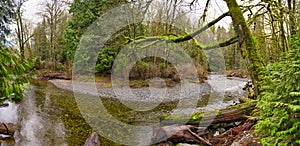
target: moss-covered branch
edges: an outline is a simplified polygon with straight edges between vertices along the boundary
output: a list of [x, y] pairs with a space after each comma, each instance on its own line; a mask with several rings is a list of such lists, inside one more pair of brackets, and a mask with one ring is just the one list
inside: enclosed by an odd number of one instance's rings
[[199, 34], [203, 32], [209, 28], [214, 25], [221, 20], [227, 16], [229, 16], [229, 13], [227, 12], [225, 13], [224, 13], [217, 18], [208, 23], [204, 26], [201, 28], [200, 28], [194, 32], [190, 34], [186, 34], [186, 35], [173, 38], [170, 40], [176, 43], [183, 42], [189, 40], [190, 40]]
[[193, 38], [206, 30], [217, 23], [218, 22], [227, 16], [229, 16], [229, 13], [227, 12], [221, 15], [217, 18], [211, 21], [204, 26], [191, 33], [187, 33], [186, 35], [178, 36], [173, 35], [165, 36], [161, 36], [145, 37], [141, 39], [135, 40], [130, 40], [130, 42], [133, 41], [136, 43], [141, 43], [155, 41], [168, 41], [178, 43], [186, 41], [193, 39]]
[[238, 37], [232, 37], [234, 38], [230, 38], [230, 39], [220, 43], [206, 46], [207, 47], [203, 47], [203, 49], [208, 50], [215, 49], [216, 48], [225, 47], [235, 43], [238, 42]]

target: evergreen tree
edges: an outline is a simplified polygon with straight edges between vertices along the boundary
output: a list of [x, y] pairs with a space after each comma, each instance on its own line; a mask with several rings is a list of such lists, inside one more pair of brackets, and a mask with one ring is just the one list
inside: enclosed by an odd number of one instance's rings
[[48, 54], [49, 45], [49, 41], [47, 39], [46, 29], [45, 18], [42, 23], [38, 23], [35, 29], [34, 28], [33, 37], [33, 45], [35, 53], [35, 54], [38, 58], [38, 60], [36, 61], [40, 62], [45, 61], [48, 57], [49, 59], [49, 52]]
[[64, 33], [65, 42], [66, 46], [65, 45], [68, 58], [72, 60], [74, 56], [75, 51], [81, 37], [85, 31], [88, 26], [94, 22], [94, 21], [108, 10], [121, 4], [126, 2], [126, 0], [109, 0], [105, 1], [93, 0], [84, 0], [86, 1], [79, 0], [75, 0], [71, 3], [69, 12], [72, 16], [70, 20], [67, 23], [66, 29]]
[[4, 1], [0, 1], [0, 44], [1, 46], [5, 45], [6, 41], [6, 35], [10, 34], [10, 31], [8, 23], [10, 23], [13, 19], [15, 16], [15, 10], [14, 8], [15, 6], [12, 0], [6, 0]]

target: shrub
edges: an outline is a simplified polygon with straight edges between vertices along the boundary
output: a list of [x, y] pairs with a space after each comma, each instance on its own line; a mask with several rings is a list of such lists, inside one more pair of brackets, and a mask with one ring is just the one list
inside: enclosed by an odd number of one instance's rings
[[23, 59], [18, 55], [14, 53], [10, 50], [9, 49], [0, 47], [0, 99], [0, 106], [4, 101], [9, 100], [7, 101], [17, 102], [22, 100], [24, 92], [24, 88], [23, 88], [26, 83], [28, 83], [31, 78], [32, 74], [28, 74], [28, 72], [31, 68], [33, 65], [33, 61], [27, 61]]
[[256, 125], [256, 131], [259, 135], [263, 144], [266, 145], [300, 145], [300, 42], [299, 38], [296, 37], [291, 39], [290, 43], [291, 47], [287, 53], [283, 55], [280, 62], [275, 64], [268, 65], [261, 74], [263, 78], [260, 84], [261, 86], [261, 92], [257, 106], [259, 109], [259, 119]]

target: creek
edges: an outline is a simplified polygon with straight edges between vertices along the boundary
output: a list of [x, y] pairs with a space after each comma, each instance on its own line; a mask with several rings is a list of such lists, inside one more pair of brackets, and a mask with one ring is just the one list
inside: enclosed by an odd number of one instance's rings
[[[34, 146], [46, 146], [83, 145], [86, 139], [93, 130], [86, 118], [81, 112], [82, 110], [78, 107], [74, 92], [58, 88], [48, 81], [36, 80], [32, 80], [29, 89], [26, 90], [27, 94], [22, 102], [18, 104], [9, 103], [9, 107], [5, 108], [0, 108], [0, 121], [15, 123], [18, 127], [14, 136], [15, 140], [15, 144], [7, 143], [2, 143], [1, 146], [7, 145]], [[157, 104], [155, 108], [145, 111], [141, 111], [133, 110], [125, 105], [117, 99], [112, 97], [100, 97], [101, 100], [108, 113], [117, 120], [130, 125], [143, 126], [159, 122], [160, 115], [166, 115], [176, 111], [185, 112], [191, 112], [202, 110], [208, 110], [222, 108], [234, 103], [239, 95], [246, 95], [242, 88], [246, 83], [246, 79], [234, 78], [228, 78], [223, 75], [209, 75], [208, 79], [205, 84], [209, 85], [211, 88], [205, 88], [197, 98], [193, 98], [192, 102], [196, 102], [196, 108], [181, 108], [177, 107], [178, 101], [180, 98], [169, 99]], [[118, 144], [100, 135], [101, 145], [118, 145]], [[87, 97], [95, 99], [95, 98], [99, 99], [99, 96], [77, 93], [78, 96], [81, 96], [86, 99]], [[108, 123], [104, 119], [101, 124], [111, 130], [115, 130], [110, 126], [114, 123]], [[141, 101], [129, 99], [132, 106], [133, 105], [146, 105], [141, 103]], [[91, 103], [86, 103], [86, 105], [81, 103], [80, 106], [91, 107]], [[182, 96], [187, 99], [188, 95], [184, 92]], [[152, 106], [157, 101], [147, 101], [148, 104], [153, 102]]]

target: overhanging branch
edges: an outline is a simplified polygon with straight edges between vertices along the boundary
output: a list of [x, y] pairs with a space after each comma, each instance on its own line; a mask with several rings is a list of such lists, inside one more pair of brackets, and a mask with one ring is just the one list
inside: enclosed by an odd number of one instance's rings
[[206, 25], [199, 29], [194, 32], [193, 33], [178, 37], [170, 39], [172, 41], [176, 43], [183, 42], [191, 39], [197, 35], [203, 32], [218, 22], [224, 18], [224, 17], [229, 16], [229, 12], [225, 12], [227, 13], [224, 13], [217, 18], [206, 24]]
[[209, 50], [217, 48], [225, 47], [238, 42], [238, 37], [236, 37], [238, 36], [234, 37], [230, 39], [220, 43], [212, 45], [209, 45], [203, 48], [205, 50]]
[[209, 28], [214, 25], [225, 17], [228, 16], [229, 16], [229, 12], [225, 12], [227, 13], [224, 13], [217, 18], [211, 21], [204, 26], [195, 31], [196, 32], [191, 33], [181, 36], [175, 37], [177, 36], [171, 35], [173, 36], [160, 36], [146, 37], [142, 39], [136, 40], [132, 40], [136, 43], [141, 43], [149, 41], [158, 41], [156, 40], [164, 41], [162, 40], [178, 43], [190, 40], [194, 38], [196, 36], [203, 32]]
[[186, 35], [178, 36], [174, 35], [164, 36], [143, 37], [140, 38], [142, 39], [134, 39], [136, 40], [129, 39], [129, 42], [126, 43], [133, 42], [136, 44], [138, 44], [148, 42], [155, 42], [142, 46], [142, 48], [147, 47], [156, 43], [160, 41], [165, 41], [169, 42], [178, 43], [186, 41], [193, 39], [194, 42], [198, 48], [207, 50], [221, 47], [225, 47], [237, 42], [238, 41], [237, 37], [232, 38], [224, 42], [223, 42], [216, 44], [205, 46], [197, 42], [197, 41], [194, 37], [198, 35], [217, 23], [218, 22], [224, 18], [224, 17], [229, 16], [229, 12], [225, 12], [227, 13], [224, 13], [217, 18], [211, 21], [204, 26], [195, 31], [196, 32], [188, 33], [186, 31]]

